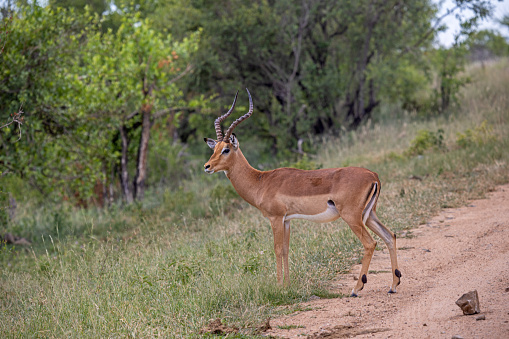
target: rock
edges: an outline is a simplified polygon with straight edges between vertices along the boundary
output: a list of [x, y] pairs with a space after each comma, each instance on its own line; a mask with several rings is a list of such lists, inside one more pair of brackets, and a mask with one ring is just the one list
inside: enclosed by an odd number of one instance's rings
[[458, 335], [454, 335], [454, 337], [453, 335], [451, 339], [464, 339], [462, 336]]
[[467, 293], [461, 296], [456, 302], [457, 305], [463, 310], [463, 314], [466, 315], [470, 315], [480, 313], [480, 306], [479, 301], [478, 294], [476, 290]]
[[485, 320], [486, 319], [485, 315], [480, 315], [476, 317], [477, 322], [478, 321], [481, 320]]

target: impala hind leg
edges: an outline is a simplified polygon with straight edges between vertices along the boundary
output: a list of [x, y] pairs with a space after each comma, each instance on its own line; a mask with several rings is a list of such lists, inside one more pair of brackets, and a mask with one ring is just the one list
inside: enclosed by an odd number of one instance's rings
[[389, 293], [396, 293], [396, 288], [400, 283], [401, 273], [398, 268], [396, 249], [396, 237], [394, 233], [389, 230], [386, 226], [381, 223], [376, 214], [372, 209], [366, 222], [366, 226], [368, 227], [384, 241], [388, 249], [390, 254], [391, 264], [392, 268], [393, 280]]
[[360, 216], [354, 217], [343, 217], [343, 218], [347, 223], [354, 233], [360, 240], [364, 247], [364, 254], [362, 260], [361, 272], [360, 272], [358, 281], [351, 294], [352, 297], [357, 297], [359, 291], [363, 289], [365, 283], [367, 283], [367, 275], [369, 267], [370, 262], [372, 258], [377, 242], [374, 240], [365, 227]]

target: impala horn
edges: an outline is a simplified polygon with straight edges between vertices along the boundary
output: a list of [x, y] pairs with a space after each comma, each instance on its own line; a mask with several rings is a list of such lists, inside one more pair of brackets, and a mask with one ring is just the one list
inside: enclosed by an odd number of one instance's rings
[[238, 94], [238, 90], [237, 92], [232, 105], [228, 112], [221, 116], [216, 119], [214, 123], [217, 137], [218, 142], [223, 140], [223, 135], [221, 129], [220, 123], [223, 121], [232, 113], [235, 106]]
[[253, 104], [251, 96], [249, 90], [246, 88], [249, 98], [249, 111], [244, 115], [239, 118], [233, 122], [226, 132], [224, 139], [226, 139], [225, 143], [229, 143], [229, 138], [231, 134], [237, 125], [244, 120], [248, 118], [252, 115], [253, 111]]

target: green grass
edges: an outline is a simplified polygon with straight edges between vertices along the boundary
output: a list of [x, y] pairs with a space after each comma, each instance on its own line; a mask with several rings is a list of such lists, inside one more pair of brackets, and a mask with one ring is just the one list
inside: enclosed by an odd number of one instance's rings
[[[202, 160], [190, 174], [188, 184], [148, 197], [143, 206], [113, 207], [108, 210], [80, 210], [67, 205], [49, 207], [27, 200], [20, 204], [17, 217], [4, 230], [32, 239], [34, 245], [29, 249], [3, 245], [0, 250], [0, 337], [199, 337], [198, 331], [213, 318], [221, 318], [224, 324], [241, 328], [240, 337], [256, 337], [256, 330], [267, 318], [299, 309], [298, 303], [315, 295], [325, 298], [342, 297], [332, 292], [334, 279], [358, 261], [363, 247], [343, 222], [316, 224], [303, 221], [292, 221], [290, 264], [291, 286], [285, 290], [276, 285], [272, 233], [268, 221], [239, 198], [223, 175], [207, 176], [200, 171]], [[462, 110], [449, 116], [426, 120], [408, 115], [400, 121], [365, 127], [340, 139], [325, 139], [317, 157], [312, 161], [325, 167], [351, 165], [367, 167], [379, 173], [383, 185], [378, 210], [381, 221], [397, 232], [415, 227], [443, 208], [464, 205], [468, 199], [482, 198], [497, 185], [509, 182], [509, 99], [506, 92], [509, 87], [509, 63], [504, 61], [485, 69], [473, 68], [469, 70], [474, 82], [465, 89]], [[419, 154], [407, 151], [419, 134], [422, 129], [436, 134], [439, 129], [443, 130], [442, 146], [419, 149]], [[480, 138], [472, 137], [484, 122], [493, 137]]]
[[299, 325], [278, 325], [277, 328], [280, 329], [284, 329], [288, 330], [301, 328], [305, 328], [305, 326]]

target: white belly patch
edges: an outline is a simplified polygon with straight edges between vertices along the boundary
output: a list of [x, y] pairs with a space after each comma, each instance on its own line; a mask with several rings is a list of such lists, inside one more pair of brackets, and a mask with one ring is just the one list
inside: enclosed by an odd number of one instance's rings
[[317, 214], [312, 215], [300, 214], [293, 214], [285, 216], [285, 220], [299, 219], [303, 219], [319, 223], [324, 223], [333, 221], [339, 218], [340, 214], [332, 201], [327, 203], [327, 208], [324, 212]]

